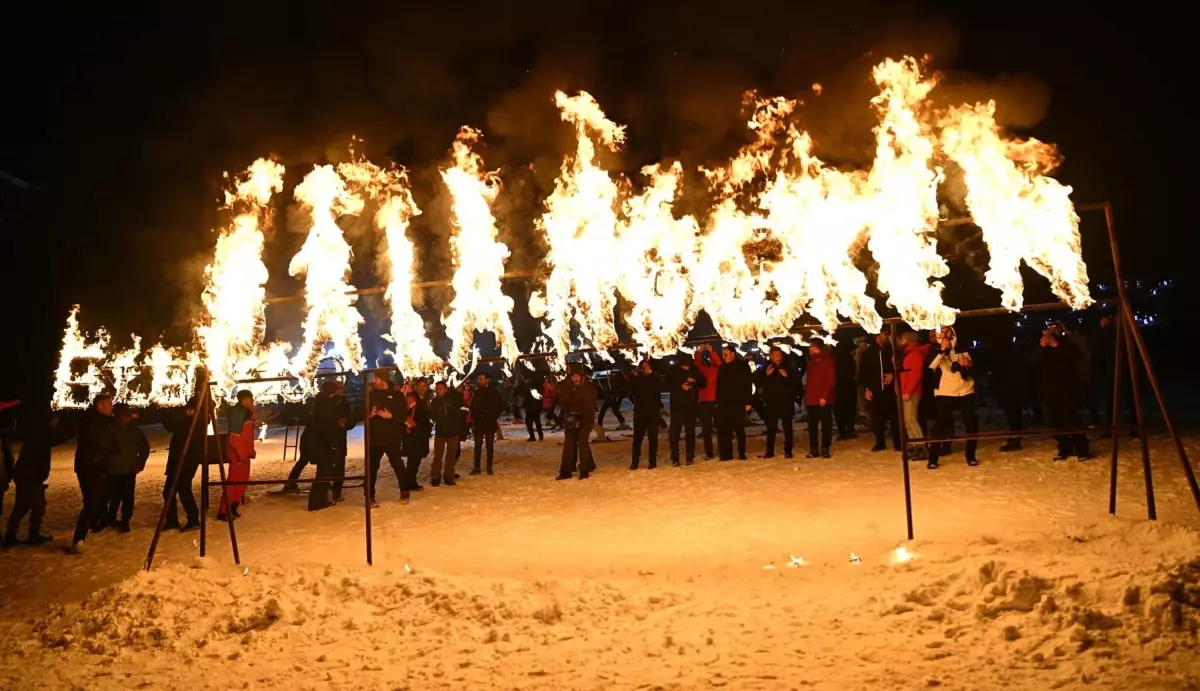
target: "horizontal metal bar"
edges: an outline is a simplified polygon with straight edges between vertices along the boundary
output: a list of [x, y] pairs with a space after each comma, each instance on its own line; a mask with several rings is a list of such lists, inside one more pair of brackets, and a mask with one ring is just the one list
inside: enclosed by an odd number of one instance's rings
[[[950, 436], [913, 438], [908, 440], [911, 444], [941, 443], [946, 442], [1024, 437], [1041, 436], [1068, 435], [1095, 433], [1113, 433], [1113, 428], [1109, 426], [1095, 426], [1097, 427], [1071, 430], [1057, 430], [1045, 428], [1015, 431], [992, 431]], [[1122, 426], [1117, 428], [1118, 431], [1137, 431], [1135, 426]]]
[[302, 479], [299, 478], [294, 480], [287, 478], [280, 480], [258, 480], [236, 481], [210, 481], [209, 486], [246, 486], [265, 485], [288, 484], [310, 484], [318, 482], [329, 482], [353, 480], [365, 480], [365, 475], [354, 475], [356, 476], [333, 477]]

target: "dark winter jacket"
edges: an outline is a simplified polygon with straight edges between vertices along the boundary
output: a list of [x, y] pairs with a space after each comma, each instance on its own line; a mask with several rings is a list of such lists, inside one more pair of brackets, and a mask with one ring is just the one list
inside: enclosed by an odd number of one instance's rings
[[1078, 401], [1080, 396], [1080, 384], [1077, 366], [1082, 356], [1076, 344], [1069, 337], [1055, 336], [1057, 347], [1045, 346], [1039, 347], [1035, 357], [1036, 368], [1039, 390], [1043, 398], [1056, 398], [1061, 397], [1068, 401]]
[[87, 472], [106, 472], [109, 456], [119, 450], [120, 445], [116, 435], [116, 424], [112, 417], [103, 415], [94, 408], [90, 408], [83, 414], [78, 433], [74, 467], [76, 473]]
[[488, 423], [495, 424], [505, 409], [505, 405], [501, 396], [493, 387], [476, 387], [472, 395], [470, 403], [470, 412], [473, 423], [478, 424]]
[[45, 483], [49, 476], [51, 465], [51, 449], [65, 442], [71, 436], [69, 431], [63, 423], [51, 426], [48, 418], [34, 423], [27, 438], [22, 446], [11, 475], [15, 483]]
[[888, 343], [881, 347], [875, 343], [871, 343], [863, 353], [860, 362], [858, 380], [860, 384], [877, 395], [895, 390], [890, 382], [886, 387], [883, 383], [883, 375], [893, 375], [895, 371], [894, 367], [892, 346]]
[[463, 400], [458, 391], [449, 388], [444, 396], [435, 396], [430, 404], [430, 415], [435, 426], [435, 433], [437, 437], [461, 437], [465, 435], [466, 431], [462, 413]]
[[662, 384], [657, 374], [644, 374], [639, 371], [632, 378], [629, 385], [630, 392], [634, 402], [634, 411], [636, 416], [650, 416], [657, 417], [661, 408], [661, 400]]
[[821, 353], [817, 355], [809, 355], [805, 401], [806, 406], [820, 406], [822, 398], [827, 406], [832, 406], [836, 404], [838, 379], [834, 357], [826, 353]]
[[749, 366], [745, 361], [736, 359], [732, 362], [721, 364], [718, 371], [716, 393], [716, 403], [718, 407], [727, 410], [742, 409], [746, 406], [751, 404], [752, 394], [752, 374]]
[[321, 392], [313, 400], [313, 406], [301, 436], [300, 447], [302, 456], [312, 454], [314, 463], [322, 455], [334, 452], [338, 449], [339, 439], [344, 438], [344, 433], [340, 428], [338, 422], [338, 404], [327, 393]]
[[377, 447], [398, 449], [402, 444], [404, 433], [405, 402], [401, 393], [391, 389], [379, 390], [371, 389], [369, 395], [369, 401], [371, 408], [388, 411], [393, 416], [389, 419], [377, 416], [370, 418], [370, 444]]
[[801, 385], [801, 376], [789, 363], [785, 362], [777, 366], [769, 362], [765, 366], [758, 370], [758, 388], [764, 402], [770, 410], [793, 411], [797, 388]]
[[593, 429], [596, 418], [596, 407], [597, 393], [594, 383], [585, 375], [581, 380], [579, 385], [575, 385], [569, 376], [558, 385], [557, 391], [564, 416], [569, 415], [578, 415], [580, 433], [585, 434]]
[[108, 456], [105, 470], [110, 475], [130, 475], [141, 471], [144, 467], [150, 453], [150, 447], [146, 436], [139, 426], [130, 422], [126, 424], [119, 424], [115, 426], [116, 434], [120, 448]]
[[[696, 412], [698, 408], [699, 396], [707, 384], [707, 380], [699, 368], [694, 365], [686, 368], [679, 366], [675, 367], [668, 376], [668, 388], [670, 395], [670, 408], [672, 415], [680, 413], [687, 414]], [[688, 389], [684, 389], [685, 383], [691, 384]]]
[[433, 430], [433, 422], [430, 412], [430, 403], [424, 398], [414, 394], [407, 395], [408, 413], [407, 421], [413, 423], [411, 427], [406, 426], [408, 431], [404, 443], [405, 453], [410, 456], [425, 457], [429, 452], [429, 440]]
[[[164, 426], [171, 434], [168, 450], [168, 457], [165, 471], [167, 476], [172, 476], [183, 454], [189, 431], [192, 426], [193, 417], [181, 410], [176, 414], [169, 415], [164, 422]], [[207, 432], [207, 426], [204, 420], [198, 418], [196, 422], [187, 456], [188, 463], [198, 465], [203, 462], [205, 436]], [[194, 415], [203, 415], [200, 411]]]

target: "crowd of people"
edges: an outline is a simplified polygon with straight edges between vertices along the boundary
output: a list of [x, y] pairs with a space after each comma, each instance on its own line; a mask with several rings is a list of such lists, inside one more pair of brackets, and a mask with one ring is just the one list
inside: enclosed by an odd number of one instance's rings
[[[997, 450], [1018, 451], [1027, 418], [1056, 430], [1057, 460], [1091, 458], [1081, 412], [1088, 410], [1093, 426], [1106, 424], [1111, 397], [1098, 395], [1109, 383], [1115, 339], [1111, 319], [1103, 316], [1087, 335], [1063, 322], [1048, 324], [1034, 344], [1015, 331], [984, 346], [962, 340], [952, 326], [929, 332], [906, 331], [893, 342], [888, 332], [829, 345], [815, 338], [801, 351], [778, 345], [743, 355], [733, 344], [706, 344], [656, 365], [649, 359], [590, 377], [582, 362], [571, 362], [564, 377], [524, 372], [497, 385], [485, 370], [456, 385], [376, 372], [357, 412], [339, 379], [323, 381], [312, 403], [284, 492], [296, 493], [309, 482], [308, 510], [319, 511], [343, 502], [349, 430], [364, 424], [371, 505], [375, 506], [381, 463], [387, 457], [404, 503], [424, 487], [417, 481], [424, 458], [430, 457], [429, 484], [455, 487], [464, 439], [473, 441], [470, 475], [493, 474], [501, 417], [508, 409], [526, 427], [529, 442], [543, 442], [546, 432], [563, 431], [563, 444], [557, 479], [587, 479], [597, 468], [591, 451], [592, 435], [602, 438], [605, 413], [615, 412], [620, 429], [628, 429], [621, 407], [626, 398], [632, 400], [631, 470], [658, 468], [660, 428], [667, 429], [667, 456], [672, 466], [692, 466], [698, 459], [728, 461], [747, 459], [746, 428], [754, 413], [766, 427], [763, 458], [793, 458], [796, 419], [807, 421], [807, 459], [831, 459], [835, 440], [854, 439], [859, 422], [874, 436], [871, 452], [898, 451], [906, 438], [908, 456], [935, 470], [949, 453], [958, 417], [968, 436], [979, 432], [979, 398], [985, 389], [999, 405], [1013, 434]], [[75, 470], [82, 498], [71, 547], [81, 552], [89, 535], [112, 527], [128, 533], [133, 515], [137, 475], [144, 470], [151, 449], [132, 409], [101, 393], [75, 425]], [[41, 532], [52, 448], [72, 436], [56, 412], [28, 418], [20, 453], [14, 458], [9, 441], [13, 415], [3, 414], [4, 466], [0, 481], [0, 514], [10, 484], [16, 493], [3, 544], [39, 544], [51, 539]], [[163, 494], [167, 528], [187, 532], [199, 528], [200, 515], [193, 489], [195, 474], [215, 445], [201, 442], [212, 412], [192, 403], [168, 414], [163, 426], [171, 433]], [[240, 391], [225, 415], [228, 432], [220, 443], [229, 483], [249, 482], [255, 453], [256, 405], [250, 391]], [[244, 504], [245, 484], [226, 484], [217, 511], [218, 520], [237, 519]], [[963, 443], [966, 465], [979, 465], [977, 440]], [[28, 538], [18, 539], [19, 528], [28, 515]], [[315, 466], [315, 478], [301, 480], [307, 465]]]

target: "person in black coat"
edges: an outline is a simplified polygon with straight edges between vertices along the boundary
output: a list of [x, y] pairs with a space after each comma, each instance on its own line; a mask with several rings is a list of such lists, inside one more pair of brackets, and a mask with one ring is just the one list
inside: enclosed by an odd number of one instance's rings
[[640, 363], [629, 384], [634, 406], [633, 440], [631, 470], [638, 470], [642, 445], [642, 441], [648, 437], [649, 444], [648, 455], [648, 469], [655, 469], [657, 465], [658, 432], [661, 397], [661, 384], [658, 377], [654, 372], [650, 360], [646, 359]]
[[459, 440], [466, 432], [462, 417], [463, 400], [461, 394], [443, 381], [436, 383], [436, 395], [430, 403], [430, 415], [434, 428], [434, 448], [431, 472], [431, 484], [437, 487], [443, 480], [447, 486], [456, 486], [455, 469], [457, 458], [455, 451]]
[[679, 363], [668, 376], [668, 390], [670, 394], [670, 419], [668, 434], [672, 466], [680, 466], [679, 442], [681, 430], [685, 436], [686, 465], [693, 465], [695, 458], [696, 425], [699, 407], [698, 396], [700, 391], [707, 383], [703, 375], [695, 366], [690, 355], [679, 352], [677, 359]]
[[81, 490], [83, 505], [76, 522], [71, 550], [76, 553], [82, 552], [89, 529], [99, 529], [107, 506], [108, 494], [106, 469], [109, 456], [120, 449], [112, 416], [113, 402], [110, 394], [99, 394], [94, 398], [92, 406], [85, 412], [78, 431], [74, 468]]
[[853, 355], [854, 346], [851, 341], [837, 343], [833, 351], [836, 375], [836, 402], [834, 409], [839, 442], [856, 438], [855, 426], [858, 413], [857, 406], [856, 365]]
[[[199, 529], [199, 511], [193, 488], [195, 475], [203, 460], [207, 425], [203, 419], [197, 419], [197, 403], [193, 400], [187, 403], [182, 411], [168, 414], [164, 421], [164, 426], [171, 435], [169, 443], [163, 491], [163, 497], [167, 507], [167, 517], [163, 528], [189, 532]], [[187, 523], [180, 525], [176, 497], [183, 507]], [[171, 483], [177, 473], [179, 478], [172, 494]], [[190, 445], [184, 452], [190, 430], [192, 435]]]
[[[312, 410], [305, 425], [300, 443], [302, 457], [316, 465], [316, 478], [327, 478], [334, 477], [339, 455], [339, 440], [342, 435], [339, 419], [340, 407], [335, 395], [338, 382], [326, 381], [321, 386], [319, 393], [314, 397]], [[336, 504], [331, 497], [329, 481], [313, 482], [310, 491], [308, 505], [310, 511], [320, 510]]]
[[[544, 439], [541, 416], [543, 408], [541, 393], [542, 386], [540, 382], [531, 375], [524, 375], [521, 380], [519, 392], [522, 402], [525, 423], [528, 434], [528, 441], [540, 441]], [[537, 395], [533, 395], [536, 390]]]
[[108, 492], [109, 496], [106, 525], [117, 526], [121, 533], [129, 533], [136, 491], [136, 477], [144, 468], [151, 450], [145, 434], [136, 423], [136, 413], [130, 408], [123, 404], [116, 407], [114, 413], [119, 449], [108, 456], [108, 462], [106, 467]]
[[733, 460], [733, 441], [736, 436], [738, 460], [746, 460], [746, 446], [745, 423], [747, 414], [751, 409], [752, 390], [753, 386], [750, 365], [740, 358], [732, 345], [725, 345], [722, 351], [723, 362], [719, 368], [717, 380], [716, 399], [718, 450], [720, 461]]
[[[60, 422], [59, 415], [54, 411], [39, 415], [27, 425], [28, 434], [13, 468], [11, 477], [15, 485], [16, 496], [5, 534], [3, 546], [8, 547], [19, 544], [36, 545], [50, 541], [52, 537], [41, 534], [41, 524], [46, 510], [46, 490], [51, 464], [51, 449], [66, 441], [70, 436], [69, 431]], [[18, 541], [18, 533], [21, 522], [27, 514], [30, 518], [28, 538], [24, 542]]]
[[866, 388], [865, 396], [871, 409], [871, 417], [875, 439], [875, 443], [871, 451], [878, 452], [886, 449], [885, 428], [891, 426], [893, 450], [900, 451], [900, 436], [894, 384], [895, 370], [892, 347], [886, 331], [875, 335], [874, 341], [862, 355], [859, 373], [859, 383]]
[[488, 475], [493, 475], [494, 442], [499, 423], [499, 418], [504, 409], [504, 403], [498, 392], [490, 386], [490, 376], [485, 372], [480, 372], [477, 377], [477, 385], [470, 402], [470, 415], [472, 420], [474, 444], [474, 466], [470, 474], [475, 475], [480, 474], [483, 449], [486, 444], [486, 471]]
[[[1043, 332], [1036, 358], [1036, 366], [1039, 389], [1050, 427], [1060, 431], [1079, 430], [1083, 427], [1079, 411], [1081, 392], [1081, 385], [1078, 379], [1078, 364], [1083, 356], [1074, 342], [1058, 329], [1050, 328]], [[1076, 455], [1081, 462], [1090, 458], [1089, 444], [1086, 434], [1078, 432], [1071, 434], [1055, 434], [1059, 451], [1053, 460], [1064, 460]]]
[[433, 428], [428, 399], [428, 381], [419, 378], [413, 384], [412, 392], [407, 395], [407, 417], [405, 421], [406, 431], [404, 446], [407, 459], [407, 487], [402, 487], [401, 496], [402, 502], [407, 502], [411, 491], [424, 489], [418, 482], [418, 476], [421, 460], [429, 454], [429, 441]]
[[403, 394], [393, 389], [389, 376], [383, 372], [376, 372], [367, 395], [367, 401], [369, 424], [369, 459], [371, 494], [370, 501], [373, 507], [379, 506], [376, 501], [378, 477], [383, 457], [386, 455], [396, 477], [401, 478], [406, 470], [403, 455], [404, 422], [406, 410]]
[[783, 429], [783, 450], [786, 458], [791, 458], [793, 454], [793, 420], [796, 391], [800, 389], [800, 376], [790, 364], [785, 362], [783, 350], [776, 346], [771, 348], [767, 365], [758, 372], [758, 387], [761, 393], [764, 409], [766, 429], [766, 447], [763, 458], [773, 458], [779, 424]]

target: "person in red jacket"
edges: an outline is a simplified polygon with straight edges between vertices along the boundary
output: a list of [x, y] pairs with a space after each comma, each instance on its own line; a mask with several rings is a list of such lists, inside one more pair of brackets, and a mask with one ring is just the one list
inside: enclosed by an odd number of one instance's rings
[[808, 432], [810, 448], [807, 458], [831, 458], [832, 429], [833, 413], [836, 402], [836, 363], [828, 348], [821, 339], [814, 339], [809, 348], [809, 358], [807, 370], [807, 383], [805, 393], [805, 404], [807, 408]]
[[[918, 439], [924, 436], [920, 423], [921, 402], [923, 395], [925, 374], [931, 345], [920, 343], [917, 332], [906, 332], [901, 338], [903, 345], [900, 379], [903, 420], [908, 439]], [[928, 453], [926, 445], [910, 445], [908, 450], [909, 458], [913, 460], [924, 460]]]
[[542, 408], [547, 422], [550, 426], [550, 431], [554, 431], [559, 425], [559, 421], [556, 415], [555, 410], [557, 402], [556, 383], [553, 375], [549, 375], [543, 380], [542, 391]]
[[[227, 414], [228, 428], [228, 439], [225, 449], [225, 460], [228, 469], [227, 480], [231, 482], [249, 481], [251, 472], [251, 460], [257, 456], [254, 448], [255, 434], [255, 409], [253, 397], [249, 390], [240, 390], [237, 395], [237, 404], [231, 408]], [[225, 487], [218, 513], [218, 520], [227, 520], [239, 518], [238, 508], [244, 497], [246, 485], [230, 485]]]
[[700, 421], [705, 454], [705, 460], [711, 460], [714, 456], [713, 438], [715, 419], [717, 379], [721, 360], [710, 343], [706, 343], [699, 346], [694, 355], [696, 368], [705, 382], [704, 386], [699, 389], [698, 398], [698, 416]]

